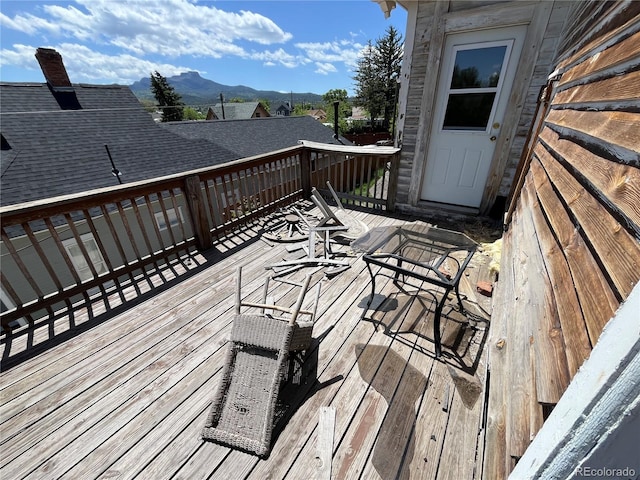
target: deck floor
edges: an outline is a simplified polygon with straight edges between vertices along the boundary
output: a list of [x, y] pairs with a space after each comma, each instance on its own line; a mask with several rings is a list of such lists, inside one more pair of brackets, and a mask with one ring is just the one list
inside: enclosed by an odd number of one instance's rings
[[[203, 440], [200, 435], [223, 365], [234, 300], [234, 273], [237, 265], [244, 265], [243, 295], [258, 297], [267, 271], [264, 266], [299, 254], [287, 251], [284, 244], [269, 244], [259, 238], [259, 223], [217, 244], [206, 256], [195, 255], [189, 272], [174, 272], [179, 278], [167, 281], [169, 287], [145, 296], [133, 306], [89, 318], [59, 319], [56, 324], [3, 342], [3, 358], [11, 366], [0, 374], [1, 452], [0, 477], [10, 479], [89, 478], [188, 479], [318, 479], [326, 469], [320, 463], [322, 445], [317, 439], [321, 407], [335, 407], [331, 479], [480, 479], [483, 454], [486, 359], [484, 346], [487, 336], [490, 299], [475, 294], [476, 280], [487, 278], [489, 258], [477, 252], [462, 280], [461, 292], [470, 317], [459, 312], [453, 295], [443, 310], [443, 358], [435, 360], [432, 328], [434, 291], [415, 295], [378, 276], [374, 307], [361, 318], [372, 285], [364, 261], [356, 255], [348, 258], [351, 268], [328, 279], [321, 270], [313, 274], [312, 283], [323, 282], [312, 348], [294, 360], [303, 372], [284, 384], [271, 454], [265, 459]], [[404, 222], [396, 218], [360, 212], [355, 213], [372, 227]], [[282, 291], [282, 299], [293, 298], [292, 292]], [[20, 349], [37, 352], [27, 357]]]

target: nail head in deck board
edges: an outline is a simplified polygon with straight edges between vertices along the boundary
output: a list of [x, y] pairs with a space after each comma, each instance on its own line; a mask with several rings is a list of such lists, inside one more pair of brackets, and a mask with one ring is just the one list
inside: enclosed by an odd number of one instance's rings
[[585, 233], [588, 242], [592, 244], [597, 256], [602, 262], [608, 274], [623, 298], [627, 297], [640, 276], [640, 246], [636, 240], [624, 230], [616, 220], [612, 218], [600, 203], [595, 199], [562, 167], [543, 149], [536, 149], [536, 154], [554, 186], [566, 203]]

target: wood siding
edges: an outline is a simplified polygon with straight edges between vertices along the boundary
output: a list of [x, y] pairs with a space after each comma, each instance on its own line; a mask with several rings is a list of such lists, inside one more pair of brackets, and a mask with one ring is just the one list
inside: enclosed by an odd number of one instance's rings
[[531, 136], [510, 201], [505, 223], [504, 247], [488, 345], [490, 377], [484, 479], [505, 478], [522, 455], [594, 346], [608, 321], [629, 295], [640, 278], [640, 114], [638, 108], [640, 97], [640, 2], [581, 2], [572, 5], [569, 18], [575, 20], [565, 28], [559, 57], [554, 66], [558, 74], [547, 87], [549, 105], [542, 104], [530, 130]]
[[503, 138], [494, 160], [481, 210], [488, 211], [496, 197], [508, 195], [535, 110], [539, 92], [552, 70], [552, 65], [570, 2], [471, 2], [418, 2], [415, 32], [412, 39], [412, 50], [405, 55], [412, 61], [406, 91], [406, 107], [400, 122], [401, 128], [398, 132], [398, 144], [403, 147], [399, 171], [397, 205], [399, 209], [416, 214], [421, 210], [419, 195], [426, 162], [442, 49], [447, 34], [484, 28], [494, 28], [522, 24], [530, 24], [521, 66], [514, 86], [510, 110], [505, 117]]

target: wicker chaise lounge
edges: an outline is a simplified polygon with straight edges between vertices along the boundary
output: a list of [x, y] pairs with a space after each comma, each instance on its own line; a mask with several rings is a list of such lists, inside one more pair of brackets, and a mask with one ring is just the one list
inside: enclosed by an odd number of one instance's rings
[[[265, 284], [262, 303], [242, 302], [241, 297], [241, 267], [237, 271], [236, 292], [236, 304], [231, 336], [222, 378], [213, 401], [202, 435], [203, 439], [217, 442], [262, 456], [267, 456], [270, 451], [274, 415], [278, 394], [290, 352], [305, 350], [310, 346], [312, 329], [319, 293], [319, 283], [312, 310], [301, 309], [311, 278], [309, 273], [302, 284], [285, 281], [301, 288], [295, 305], [291, 308], [268, 304], [269, 278]], [[241, 313], [241, 307], [249, 307], [260, 312], [255, 314]], [[299, 321], [301, 315], [307, 316], [306, 321]]]

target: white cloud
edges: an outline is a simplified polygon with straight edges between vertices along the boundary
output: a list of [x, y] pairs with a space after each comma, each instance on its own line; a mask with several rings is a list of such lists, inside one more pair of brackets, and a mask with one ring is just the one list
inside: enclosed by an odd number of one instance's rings
[[304, 51], [306, 56], [313, 61], [325, 63], [343, 63], [350, 67], [354, 67], [357, 63], [358, 57], [364, 46], [359, 43], [348, 40], [341, 40], [341, 41], [306, 43], [296, 43], [295, 46]]
[[0, 14], [1, 28], [19, 31], [31, 37], [2, 50], [1, 65], [39, 70], [34, 55], [36, 48], [26, 44], [48, 45], [62, 53], [72, 82], [103, 82], [128, 83], [149, 75], [150, 71], [157, 70], [167, 77], [197, 68], [179, 65], [190, 62], [189, 57], [197, 57], [202, 59], [237, 58], [258, 62], [267, 67], [283, 67], [288, 69], [309, 66], [318, 74], [326, 76], [342, 70], [353, 71], [364, 46], [356, 40], [362, 34], [350, 32], [344, 38], [326, 42], [300, 42], [290, 45], [292, 36], [267, 16], [245, 10], [234, 12], [222, 10], [231, 7], [231, 2], [198, 2], [194, 0], [77, 0], [72, 4], [54, 4], [45, 2], [29, 13], [19, 13], [11, 16]]
[[216, 58], [226, 55], [248, 56], [246, 52], [236, 42], [243, 41], [266, 45], [288, 42], [292, 37], [268, 17], [248, 11], [230, 12], [184, 0], [137, 0], [126, 2], [118, 2], [111, 0], [76, 0], [79, 7], [73, 6], [47, 5], [43, 7], [45, 16], [39, 17], [32, 14], [16, 15], [13, 19], [3, 15], [1, 19], [3, 27], [21, 31], [28, 34], [49, 33], [72, 39], [113, 45], [139, 55], [160, 53], [172, 56], [186, 55], [209, 56]]
[[316, 68], [315, 73], [321, 74], [323, 75], [327, 75], [331, 73], [337, 72], [337, 69], [333, 64], [329, 63], [316, 62]]
[[281, 49], [274, 51], [253, 52], [250, 56], [251, 59], [263, 61], [266, 66], [270, 66], [281, 65], [288, 68], [294, 68], [306, 62], [304, 58], [294, 56]]
[[[193, 69], [181, 66], [144, 60], [128, 54], [108, 55], [94, 51], [83, 45], [66, 43], [55, 47], [57, 51], [62, 55], [65, 66], [70, 78], [73, 83], [92, 83], [97, 80], [121, 84], [129, 84], [143, 77], [148, 77], [152, 71], [158, 70], [165, 76], [170, 77]], [[24, 45], [13, 45], [13, 50], [2, 49], [1, 53], [2, 63], [36, 70], [40, 69], [35, 57], [36, 47]]]

